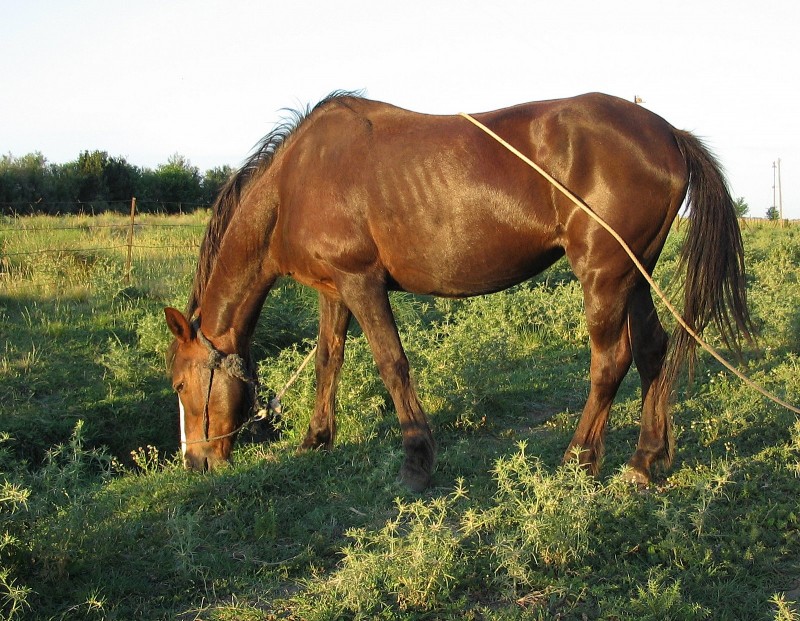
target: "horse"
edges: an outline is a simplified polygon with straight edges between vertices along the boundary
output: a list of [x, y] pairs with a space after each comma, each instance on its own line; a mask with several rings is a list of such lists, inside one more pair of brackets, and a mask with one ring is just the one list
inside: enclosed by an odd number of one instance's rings
[[[256, 323], [268, 292], [279, 277], [290, 277], [319, 291], [319, 324], [314, 412], [299, 450], [331, 449], [336, 435], [335, 403], [349, 322], [354, 316], [363, 331], [401, 424], [404, 459], [398, 478], [410, 489], [418, 492], [429, 486], [435, 458], [435, 440], [413, 383], [387, 294], [393, 290], [454, 298], [495, 293], [531, 278], [565, 255], [582, 288], [590, 343], [589, 394], [566, 453], [597, 475], [603, 451], [606, 425], [613, 399], [633, 360], [641, 380], [640, 438], [626, 470], [631, 481], [646, 485], [655, 466], [670, 466], [675, 444], [668, 404], [679, 367], [694, 355], [694, 342], [680, 326], [669, 337], [659, 319], [646, 281], [611, 235], [514, 156], [460, 116], [425, 115], [345, 92], [335, 92], [271, 131], [218, 194], [204, 237], [186, 312], [164, 308], [167, 325], [174, 337], [169, 354], [172, 382], [179, 401], [182, 455], [186, 469], [204, 471], [228, 464], [237, 432], [253, 404], [256, 384], [250, 349]], [[685, 198], [690, 210], [682, 252], [684, 319], [697, 332], [713, 322], [726, 342], [738, 343], [752, 331], [746, 297], [742, 238], [722, 167], [701, 140], [640, 106], [609, 95], [591, 93], [571, 98], [527, 103], [473, 116], [545, 169], [617, 231], [651, 273]]]

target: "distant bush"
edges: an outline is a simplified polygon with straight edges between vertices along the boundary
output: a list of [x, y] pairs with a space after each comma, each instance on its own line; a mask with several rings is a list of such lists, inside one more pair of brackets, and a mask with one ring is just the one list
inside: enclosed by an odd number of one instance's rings
[[103, 151], [84, 151], [73, 161], [62, 164], [49, 163], [43, 154], [36, 152], [17, 158], [10, 154], [0, 156], [0, 213], [43, 214], [62, 214], [89, 213], [112, 210], [125, 211], [132, 197], [137, 197], [139, 211], [151, 211], [175, 213], [209, 205], [213, 202], [219, 190], [233, 171], [229, 166], [218, 167], [202, 173], [185, 157], [175, 154], [154, 170], [133, 165], [120, 156], [114, 157]]

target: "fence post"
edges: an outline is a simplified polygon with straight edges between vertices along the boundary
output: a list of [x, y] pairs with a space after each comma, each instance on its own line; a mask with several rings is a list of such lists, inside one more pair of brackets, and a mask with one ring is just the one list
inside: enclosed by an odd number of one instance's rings
[[127, 249], [126, 271], [125, 282], [126, 286], [130, 285], [133, 240], [135, 220], [136, 198], [132, 196], [130, 211], [130, 222], [128, 234]]

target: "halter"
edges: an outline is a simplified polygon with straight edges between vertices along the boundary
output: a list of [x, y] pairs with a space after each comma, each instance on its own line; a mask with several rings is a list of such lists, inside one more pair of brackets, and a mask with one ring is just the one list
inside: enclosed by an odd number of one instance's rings
[[[227, 354], [217, 349], [203, 333], [198, 328], [196, 332], [199, 342], [203, 344], [209, 353], [208, 357], [204, 365], [210, 372], [203, 411], [203, 439], [187, 442], [185, 444], [192, 444], [227, 438], [234, 435], [250, 424], [265, 419], [270, 411], [280, 413], [280, 401], [276, 398], [272, 399], [265, 408], [259, 398], [258, 379], [248, 373], [248, 363], [237, 353]], [[250, 387], [253, 395], [253, 404], [251, 409], [254, 413], [243, 423], [230, 433], [209, 437], [208, 433], [210, 424], [209, 411], [209, 405], [215, 370], [221, 370], [231, 377], [238, 379]]]

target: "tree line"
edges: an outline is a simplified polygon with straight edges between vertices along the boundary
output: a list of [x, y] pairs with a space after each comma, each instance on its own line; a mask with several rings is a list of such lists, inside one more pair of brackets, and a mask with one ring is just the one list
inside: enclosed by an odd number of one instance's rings
[[26, 214], [30, 213], [65, 214], [113, 210], [126, 211], [132, 197], [137, 197], [137, 209], [144, 211], [158, 211], [176, 213], [211, 204], [222, 186], [234, 170], [229, 166], [216, 167], [203, 173], [183, 156], [176, 154], [154, 169], [132, 165], [122, 156], [109, 156], [106, 151], [82, 151], [76, 160], [61, 164], [50, 163], [39, 151], [18, 158], [10, 154], [0, 156], [0, 210], [6, 214]]
[[[9, 154], [0, 156], [0, 214], [63, 214], [110, 211], [127, 211], [131, 198], [137, 197], [137, 210], [176, 213], [212, 204], [220, 189], [234, 171], [227, 165], [207, 170], [203, 173], [184, 156], [176, 153], [154, 169], [139, 167], [129, 163], [121, 156], [111, 157], [104, 151], [87, 151], [81, 152], [76, 160], [62, 164], [49, 163], [43, 154], [36, 152], [20, 157]], [[744, 217], [750, 209], [742, 197], [734, 201], [738, 217]], [[778, 219], [778, 208], [772, 207], [766, 213], [768, 219]]]

